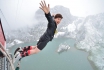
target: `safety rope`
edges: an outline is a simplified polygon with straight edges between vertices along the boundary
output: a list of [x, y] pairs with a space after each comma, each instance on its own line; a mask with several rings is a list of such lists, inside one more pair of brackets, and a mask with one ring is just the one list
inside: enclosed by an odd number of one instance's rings
[[8, 25], [10, 30], [11, 30], [11, 28], [8, 22], [3, 13], [1, 9], [0, 8], [0, 13], [1, 13], [3, 17], [6, 21]]
[[15, 70], [19, 70], [20, 69], [20, 65], [21, 59], [18, 61], [17, 68], [16, 66]]

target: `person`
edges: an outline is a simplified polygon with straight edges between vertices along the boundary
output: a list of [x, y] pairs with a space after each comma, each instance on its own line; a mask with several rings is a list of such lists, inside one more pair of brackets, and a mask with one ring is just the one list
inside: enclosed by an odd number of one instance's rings
[[29, 46], [22, 48], [20, 47], [16, 49], [14, 53], [15, 57], [14, 58], [14, 63], [17, 59], [18, 60], [21, 58], [32, 55], [33, 54], [35, 54], [41, 51], [42, 49], [43, 51], [43, 49], [47, 44], [50, 40], [51, 42], [53, 38], [56, 31], [57, 25], [61, 22], [62, 18], [63, 18], [61, 14], [59, 14], [59, 13], [54, 15], [54, 19], [52, 15], [51, 17], [50, 11], [50, 7], [49, 3], [47, 7], [46, 4], [46, 2], [45, 1], [41, 1], [40, 6], [39, 8], [43, 10], [44, 13], [46, 18], [47, 18], [48, 22], [47, 28], [43, 35], [40, 37], [39, 41], [38, 41], [36, 46]]

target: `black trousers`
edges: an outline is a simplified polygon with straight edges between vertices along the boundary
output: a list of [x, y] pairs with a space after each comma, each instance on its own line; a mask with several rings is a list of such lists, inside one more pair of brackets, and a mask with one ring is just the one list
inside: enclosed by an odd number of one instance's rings
[[37, 44], [37, 48], [41, 50], [45, 47], [50, 40], [51, 39], [49, 39], [45, 37], [43, 36], [45, 35], [41, 36], [41, 38], [39, 40]]

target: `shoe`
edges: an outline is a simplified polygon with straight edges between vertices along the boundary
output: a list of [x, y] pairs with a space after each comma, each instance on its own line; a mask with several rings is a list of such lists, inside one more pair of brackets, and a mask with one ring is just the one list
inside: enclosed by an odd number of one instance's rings
[[24, 50], [20, 47], [19, 47], [15, 50], [14, 55], [15, 55], [17, 51], [22, 52]]
[[13, 61], [14, 64], [16, 61], [20, 61], [22, 57], [19, 51], [18, 50], [14, 56]]

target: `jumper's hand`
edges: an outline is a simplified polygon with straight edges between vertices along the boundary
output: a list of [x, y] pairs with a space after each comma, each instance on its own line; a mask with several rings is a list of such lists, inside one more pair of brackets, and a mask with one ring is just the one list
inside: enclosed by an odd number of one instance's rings
[[47, 8], [45, 1], [41, 1], [40, 6], [41, 6], [40, 9], [42, 9], [47, 15], [50, 11], [49, 3]]

